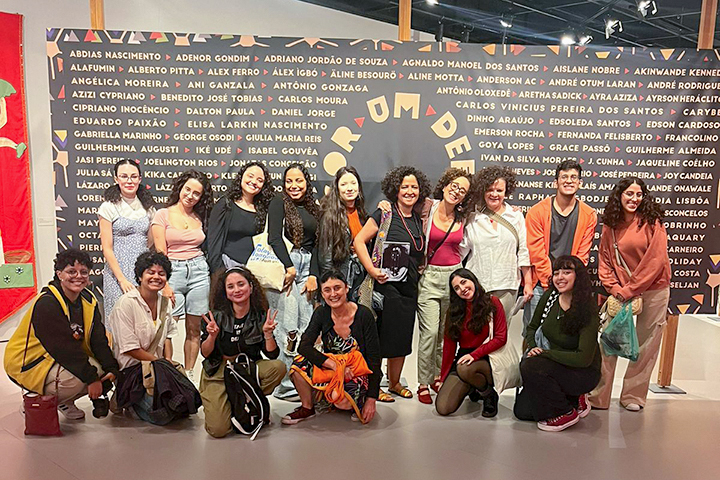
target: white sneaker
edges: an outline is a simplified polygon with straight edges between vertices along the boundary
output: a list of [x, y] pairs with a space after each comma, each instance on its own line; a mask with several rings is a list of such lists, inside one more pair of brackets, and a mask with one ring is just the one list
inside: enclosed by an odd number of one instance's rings
[[629, 403], [625, 405], [621, 404], [626, 410], [634, 412], [638, 412], [641, 411], [643, 407], [638, 404], [634, 403]]
[[194, 374], [194, 370], [185, 370], [185, 372], [188, 378], [193, 384], [196, 388], [199, 386], [199, 379], [200, 378], [196, 379]]
[[74, 402], [67, 404], [60, 404], [57, 409], [64, 415], [66, 419], [73, 420], [81, 420], [85, 418], [85, 411], [81, 410], [75, 406]]

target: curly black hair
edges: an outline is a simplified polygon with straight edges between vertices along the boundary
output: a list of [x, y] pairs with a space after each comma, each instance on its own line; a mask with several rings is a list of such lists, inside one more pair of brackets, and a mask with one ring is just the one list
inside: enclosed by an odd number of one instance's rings
[[299, 170], [304, 176], [306, 183], [306, 190], [305, 194], [298, 204], [303, 206], [318, 222], [321, 214], [319, 206], [315, 199], [310, 175], [308, 171], [302, 163], [291, 163], [285, 170], [283, 174], [283, 191], [282, 195], [284, 206], [286, 232], [295, 247], [301, 247], [303, 240], [304, 230], [301, 218], [296, 204], [288, 194], [284, 187], [286, 178], [289, 171], [295, 169]]
[[135, 279], [138, 284], [140, 284], [140, 280], [142, 276], [143, 272], [155, 265], [160, 266], [165, 271], [167, 280], [169, 280], [172, 272], [172, 264], [166, 255], [160, 252], [146, 251], [139, 255], [135, 263], [134, 269]]
[[171, 192], [165, 205], [167, 207], [177, 204], [179, 201], [181, 191], [188, 180], [193, 179], [201, 183], [203, 190], [201, 197], [193, 208], [193, 212], [198, 215], [202, 223], [202, 227], [203, 231], [207, 231], [208, 218], [214, 202], [214, 195], [211, 184], [207, 175], [195, 170], [189, 170], [184, 172], [175, 179], [173, 183]]
[[497, 166], [493, 165], [484, 168], [475, 174], [474, 178], [475, 182], [474, 189], [475, 197], [474, 202], [479, 210], [485, 207], [485, 194], [497, 180], [501, 179], [505, 181], [505, 198], [509, 197], [514, 192], [517, 185], [517, 181], [515, 173], [511, 168], [503, 166]]
[[646, 223], [652, 226], [657, 222], [662, 221], [664, 217], [664, 210], [660, 204], [649, 191], [644, 181], [638, 177], [630, 176], [621, 179], [616, 185], [610, 194], [602, 216], [602, 220], [603, 224], [614, 229], [624, 222], [624, 212], [621, 201], [622, 194], [633, 184], [637, 184], [641, 188], [643, 195], [642, 201], [637, 209], [636, 214], [639, 218], [639, 227]]
[[437, 183], [433, 193], [433, 197], [438, 200], [443, 200], [443, 189], [456, 179], [463, 177], [467, 179], [469, 183], [468, 191], [463, 200], [455, 208], [456, 219], [461, 220], [468, 214], [469, 206], [472, 205], [473, 193], [473, 176], [468, 171], [454, 167], [448, 167], [443, 173]]
[[226, 280], [229, 275], [235, 273], [239, 274], [251, 285], [250, 304], [250, 308], [256, 313], [263, 315], [267, 312], [269, 305], [264, 289], [251, 271], [244, 266], [240, 266], [230, 268], [221, 273], [214, 284], [213, 291], [210, 298], [211, 302], [210, 309], [222, 311], [228, 315], [234, 315], [232, 303], [227, 297], [226, 290]]
[[91, 270], [94, 266], [94, 265], [88, 253], [75, 248], [70, 248], [60, 252], [58, 252], [54, 261], [54, 271], [61, 271], [68, 266], [74, 266], [76, 262], [77, 262]]
[[[145, 210], [149, 210], [157, 206], [154, 198], [144, 184], [140, 183], [136, 194], [142, 205]], [[117, 183], [105, 189], [104, 196], [104, 200], [111, 203], [117, 203], [121, 201], [122, 197], [119, 185]], [[115, 163], [113, 169], [114, 177], [117, 177], [118, 173], [119, 167], [123, 165], [130, 165], [134, 167], [138, 170], [138, 174], [141, 174], [140, 166], [138, 161], [130, 159], [121, 159]]]
[[416, 205], [421, 205], [431, 192], [431, 185], [425, 174], [421, 171], [411, 166], [399, 166], [387, 172], [381, 183], [381, 188], [386, 198], [392, 202], [397, 202], [400, 188], [405, 177], [410, 176], [415, 176], [419, 186], [420, 192]]
[[[585, 326], [589, 324], [593, 316], [597, 314], [597, 305], [593, 296], [591, 280], [586, 267], [582, 261], [576, 256], [565, 255], [557, 258], [553, 263], [553, 273], [562, 270], [573, 270], [576, 276], [572, 292], [572, 297], [570, 309], [565, 314], [560, 322], [560, 328], [563, 333], [570, 336], [576, 336]], [[551, 278], [549, 283], [552, 289], [557, 290]]]
[[234, 178], [226, 195], [228, 199], [235, 201], [241, 199], [243, 194], [242, 187], [242, 178], [245, 172], [251, 167], [257, 167], [261, 169], [265, 179], [262, 187], [258, 193], [254, 197], [253, 202], [256, 212], [255, 221], [256, 233], [262, 232], [264, 228], [269, 204], [274, 197], [274, 193], [271, 176], [265, 164], [257, 161], [253, 161], [243, 165], [235, 178]]
[[341, 262], [348, 258], [351, 253], [346, 234], [349, 228], [347, 209], [339, 193], [339, 181], [346, 174], [354, 175], [358, 183], [358, 195], [354, 203], [361, 224], [365, 223], [367, 216], [362, 181], [356, 169], [351, 166], [346, 166], [339, 169], [336, 173], [329, 192], [321, 201], [322, 215], [318, 227], [318, 240], [321, 251], [331, 252], [333, 262]]
[[467, 301], [459, 297], [452, 285], [453, 278], [459, 277], [467, 279], [473, 282], [475, 289], [475, 293], [472, 301], [472, 317], [468, 323], [467, 329], [474, 334], [480, 334], [483, 328], [490, 320], [496, 312], [495, 304], [492, 302], [491, 295], [484, 290], [477, 278], [471, 271], [465, 268], [460, 268], [451, 273], [449, 278], [450, 292], [450, 304], [446, 316], [445, 334], [455, 342], [459, 341], [465, 322], [467, 307]]

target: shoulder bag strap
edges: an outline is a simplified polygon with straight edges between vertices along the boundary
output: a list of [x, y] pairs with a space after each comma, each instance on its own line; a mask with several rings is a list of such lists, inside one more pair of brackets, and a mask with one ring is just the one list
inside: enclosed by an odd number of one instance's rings
[[162, 340], [163, 334], [167, 320], [167, 307], [169, 299], [166, 297], [162, 296], [160, 302], [159, 309], [160, 321], [161, 323], [149, 348], [149, 353], [153, 353], [157, 348]]
[[496, 221], [512, 233], [516, 240], [516, 253], [519, 252], [520, 241], [518, 232], [514, 226], [507, 220], [500, 215], [493, 211], [485, 207], [479, 213], [484, 213], [491, 219]]
[[[453, 220], [450, 226], [442, 239], [428, 255], [427, 258], [427, 263], [429, 264], [435, 254], [446, 240], [450, 234], [456, 222], [456, 216], [454, 216]], [[432, 229], [433, 222], [433, 218], [429, 218], [430, 224], [429, 228]]]
[[616, 262], [624, 268], [628, 275], [628, 276], [632, 277], [632, 272], [624, 260], [620, 253], [615, 234], [615, 230], [614, 228], [610, 230], [612, 230], [614, 250], [616, 258]]

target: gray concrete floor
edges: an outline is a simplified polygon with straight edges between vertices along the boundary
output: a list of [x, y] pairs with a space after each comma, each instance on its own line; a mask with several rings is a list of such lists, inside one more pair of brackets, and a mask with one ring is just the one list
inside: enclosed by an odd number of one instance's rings
[[[69, 480], [154, 478], [167, 479], [295, 479], [334, 477], [352, 479], [408, 478], [559, 479], [616, 479], [627, 480], [660, 479], [710, 479], [719, 477], [720, 453], [717, 436], [720, 431], [720, 326], [685, 315], [681, 321], [673, 383], [687, 391], [687, 395], [650, 395], [646, 409], [640, 413], [626, 412], [615, 401], [609, 411], [594, 411], [577, 425], [561, 433], [540, 432], [533, 423], [516, 421], [512, 415], [513, 393], [502, 394], [500, 413], [494, 420], [481, 418], [479, 405], [466, 402], [454, 416], [441, 418], [431, 408], [414, 399], [379, 405], [377, 418], [368, 427], [350, 421], [349, 414], [335, 412], [322, 415], [292, 427], [282, 426], [279, 418], [297, 405], [272, 399], [273, 425], [263, 430], [254, 443], [242, 435], [216, 440], [204, 433], [202, 414], [167, 427], [157, 427], [114, 415], [98, 421], [90, 416], [91, 404], [86, 398], [77, 402], [86, 411], [87, 419], [78, 423], [61, 420], [64, 438], [24, 437], [23, 420], [18, 411], [21, 393], [4, 375], [0, 375], [0, 480], [46, 479]], [[413, 356], [404, 374], [413, 390], [416, 386]], [[518, 339], [519, 322], [513, 321], [511, 336]], [[616, 396], [624, 367], [621, 363], [617, 377]]]

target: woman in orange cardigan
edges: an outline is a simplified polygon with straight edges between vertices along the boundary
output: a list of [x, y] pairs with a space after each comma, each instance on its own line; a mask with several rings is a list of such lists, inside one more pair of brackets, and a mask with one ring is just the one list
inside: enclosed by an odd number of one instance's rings
[[[619, 181], [610, 195], [603, 216], [603, 226], [599, 252], [598, 275], [605, 289], [619, 300], [625, 303], [641, 295], [643, 300], [643, 312], [637, 316], [637, 332], [639, 343], [639, 356], [637, 361], [630, 363], [625, 375], [619, 403], [628, 411], [640, 411], [645, 405], [651, 374], [658, 356], [670, 293], [671, 270], [668, 254], [667, 233], [662, 221], [664, 213], [659, 203], [654, 199], [641, 179], [634, 177], [627, 177]], [[601, 382], [591, 394], [589, 401], [594, 408], [605, 409], [609, 406], [617, 357], [603, 355]]]

